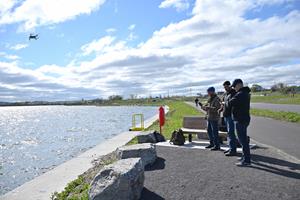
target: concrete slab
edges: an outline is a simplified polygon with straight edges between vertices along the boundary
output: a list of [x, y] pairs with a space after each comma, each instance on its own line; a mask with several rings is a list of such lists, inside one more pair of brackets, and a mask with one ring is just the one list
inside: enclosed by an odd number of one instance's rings
[[[124, 132], [98, 145], [76, 157], [39, 176], [32, 180], [11, 191], [0, 197], [1, 200], [49, 200], [51, 196], [55, 191], [59, 192], [63, 190], [66, 185], [73, 180], [93, 166], [92, 162], [94, 159], [112, 152], [118, 147], [123, 146], [138, 134], [141, 132], [139, 131]], [[158, 114], [145, 121], [145, 126], [146, 128], [152, 125], [158, 118]]]
[[[177, 148], [188, 148], [193, 149], [208, 150], [205, 148], [208, 144], [209, 146], [209, 141], [205, 141], [199, 140], [201, 141], [196, 141], [190, 142], [186, 141], [184, 145], [180, 146], [175, 145], [171, 144], [170, 143], [169, 141], [157, 143], [156, 146], [172, 147]], [[224, 151], [228, 150], [229, 149], [228, 145], [221, 145], [221, 150]], [[256, 147], [256, 144], [250, 144], [250, 148], [252, 149]], [[237, 148], [237, 152], [242, 152], [242, 148]]]

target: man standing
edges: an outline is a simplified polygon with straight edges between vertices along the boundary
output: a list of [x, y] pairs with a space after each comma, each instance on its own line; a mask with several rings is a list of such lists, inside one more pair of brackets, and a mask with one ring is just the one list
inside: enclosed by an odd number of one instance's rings
[[195, 102], [196, 107], [198, 107], [199, 99], [197, 98], [196, 97]]
[[208, 123], [207, 128], [207, 132], [209, 137], [210, 143], [206, 148], [211, 148], [212, 151], [215, 151], [220, 150], [220, 146], [218, 132], [218, 125], [219, 115], [218, 110], [220, 109], [221, 105], [221, 103], [220, 98], [216, 95], [214, 87], [209, 87], [207, 90], [208, 95], [209, 97], [207, 102], [203, 107], [200, 103], [201, 108], [207, 112], [207, 119]]
[[235, 79], [232, 85], [232, 86], [235, 90], [237, 92], [234, 97], [229, 100], [226, 104], [228, 105], [226, 106], [232, 107], [232, 116], [235, 124], [236, 132], [237, 132], [238, 138], [241, 144], [242, 145], [243, 155], [240, 162], [235, 164], [238, 166], [250, 166], [251, 164], [250, 148], [249, 146], [247, 134], [247, 128], [250, 122], [250, 91], [249, 87], [244, 87], [243, 82], [241, 79]]
[[231, 115], [232, 111], [231, 106], [227, 103], [235, 96], [236, 92], [234, 89], [233, 90], [229, 81], [225, 81], [223, 84], [223, 86], [225, 90], [225, 94], [223, 95], [223, 99], [222, 99], [224, 103], [219, 111], [220, 112], [224, 111], [223, 112], [223, 114], [224, 120], [226, 124], [228, 136], [229, 150], [228, 150], [224, 152], [226, 156], [236, 156], [237, 152], [236, 151], [237, 146], [236, 141], [236, 137], [234, 127], [234, 122]]

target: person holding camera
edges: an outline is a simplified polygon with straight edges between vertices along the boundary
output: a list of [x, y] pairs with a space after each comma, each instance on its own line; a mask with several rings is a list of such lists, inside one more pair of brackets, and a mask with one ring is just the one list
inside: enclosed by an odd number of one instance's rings
[[209, 97], [207, 103], [203, 106], [200, 102], [199, 104], [203, 110], [207, 111], [207, 131], [210, 142], [210, 145], [206, 146], [206, 148], [211, 148], [212, 151], [216, 151], [220, 150], [219, 136], [218, 123], [220, 116], [218, 112], [218, 111], [221, 107], [221, 101], [220, 99], [215, 92], [215, 88], [210, 86], [207, 90], [208, 96]]

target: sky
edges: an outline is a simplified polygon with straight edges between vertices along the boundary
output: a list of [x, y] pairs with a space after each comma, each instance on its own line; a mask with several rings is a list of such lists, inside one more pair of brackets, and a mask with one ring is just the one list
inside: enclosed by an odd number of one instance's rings
[[[134, 94], [140, 97], [172, 95], [194, 95], [198, 93], [204, 93], [209, 85], [221, 90], [223, 81], [241, 78], [248, 85], [259, 84], [266, 88], [280, 81], [288, 85], [300, 85], [300, 0], [137, 0], [24, 0], [0, 0], [0, 101], [8, 101], [69, 100], [105, 98], [111, 95], [121, 95], [126, 98]], [[39, 40], [28, 40], [30, 33], [39, 35]]]

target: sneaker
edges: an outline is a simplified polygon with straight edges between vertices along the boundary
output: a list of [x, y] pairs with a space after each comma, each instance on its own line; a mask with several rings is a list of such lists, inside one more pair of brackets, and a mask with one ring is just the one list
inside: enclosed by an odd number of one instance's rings
[[243, 161], [245, 159], [242, 157], [237, 158], [238, 161]]
[[230, 151], [224, 155], [228, 157], [235, 156], [238, 154], [235, 152], [230, 152]]
[[217, 147], [215, 146], [209, 150], [214, 151], [219, 151], [220, 149], [220, 147]]
[[243, 167], [251, 166], [251, 163], [249, 162], [242, 161], [237, 163], [236, 162], [236, 166]]
[[224, 152], [225, 155], [227, 153], [230, 152], [230, 149], [229, 149], [225, 151]]
[[214, 147], [215, 146], [211, 144], [205, 147], [206, 149]]

